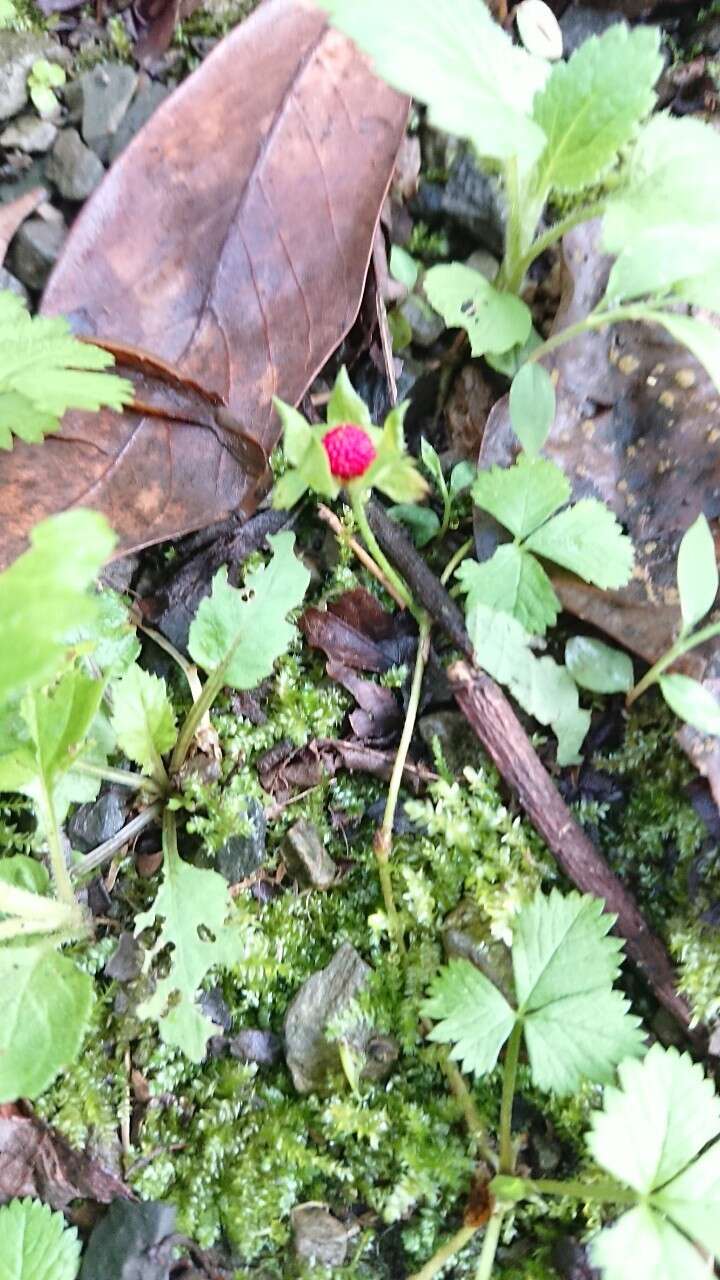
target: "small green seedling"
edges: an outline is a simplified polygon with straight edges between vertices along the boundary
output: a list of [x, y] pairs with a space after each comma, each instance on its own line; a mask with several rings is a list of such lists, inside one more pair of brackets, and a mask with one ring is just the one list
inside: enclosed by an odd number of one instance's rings
[[[490, 1280], [503, 1220], [518, 1200], [564, 1197], [602, 1206], [615, 1221], [592, 1236], [589, 1254], [605, 1280], [625, 1280], [629, 1273], [642, 1280], [701, 1280], [709, 1274], [705, 1252], [720, 1259], [720, 1104], [712, 1085], [688, 1056], [656, 1045], [646, 1054], [639, 1022], [613, 984], [620, 970], [622, 943], [609, 934], [613, 921], [599, 901], [573, 893], [564, 897], [555, 890], [548, 897], [540, 894], [517, 914], [512, 949], [514, 992], [512, 1000], [466, 959], [451, 960], [434, 981], [422, 1012], [435, 1023], [430, 1038], [452, 1046], [451, 1055], [480, 1078], [494, 1069], [504, 1045], [502, 1097], [499, 1124], [499, 1174], [489, 1183], [494, 1205], [476, 1274], [477, 1280]], [[571, 1094], [587, 1081], [606, 1085], [603, 1109], [594, 1114], [586, 1145], [603, 1175], [562, 1181], [518, 1177], [512, 1119], [518, 1067], [524, 1043], [534, 1086], [548, 1093]]]
[[28, 78], [28, 87], [33, 104], [43, 118], [48, 118], [59, 114], [59, 105], [54, 90], [64, 85], [66, 81], [66, 73], [62, 67], [45, 59], [40, 59], [34, 62]]
[[[547, 30], [541, 41], [538, 4], [520, 6], [518, 21], [533, 51], [518, 48], [494, 21], [482, 0], [381, 0], [319, 0], [334, 24], [358, 43], [390, 84], [426, 103], [432, 125], [468, 140], [491, 171], [501, 171], [507, 209], [504, 256], [495, 281], [460, 263], [434, 266], [423, 278], [424, 293], [448, 325], [466, 330], [472, 351], [511, 375], [527, 361], [535, 362], [577, 335], [630, 319], [661, 325], [690, 349], [720, 388], [720, 331], [711, 324], [678, 312], [678, 303], [720, 311], [720, 249], [716, 213], [720, 196], [720, 137], [712, 126], [695, 119], [651, 114], [656, 103], [655, 86], [663, 67], [658, 27], [613, 25], [601, 36], [587, 39], [566, 62], [558, 60], [557, 33]], [[533, 332], [531, 312], [520, 296], [529, 267], [575, 225], [602, 217], [601, 247], [615, 259], [603, 299], [587, 316], [543, 342]], [[570, 209], [544, 230], [538, 230], [547, 204]]]
[[441, 540], [456, 519], [463, 499], [467, 494], [477, 471], [469, 462], [461, 461], [454, 466], [447, 482], [437, 450], [424, 438], [420, 441], [422, 462], [434, 482], [436, 492], [442, 504], [442, 518], [430, 506], [413, 503], [396, 504], [389, 508], [389, 515], [408, 529], [416, 546], [421, 548], [436, 540]]

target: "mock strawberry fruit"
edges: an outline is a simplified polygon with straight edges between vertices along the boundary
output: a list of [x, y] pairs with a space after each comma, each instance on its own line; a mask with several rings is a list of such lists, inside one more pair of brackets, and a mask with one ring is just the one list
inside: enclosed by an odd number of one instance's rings
[[349, 423], [340, 425], [332, 429], [323, 437], [322, 442], [327, 454], [332, 475], [341, 480], [355, 479], [363, 475], [376, 457], [376, 450], [369, 436], [364, 429], [354, 424]]

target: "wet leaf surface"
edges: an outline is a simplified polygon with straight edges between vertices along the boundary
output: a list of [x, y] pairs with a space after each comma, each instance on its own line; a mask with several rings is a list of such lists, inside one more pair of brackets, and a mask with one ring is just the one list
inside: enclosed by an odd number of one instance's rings
[[326, 28], [321, 13], [294, 0], [270, 0], [220, 44], [190, 78], [164, 102], [121, 156], [77, 220], [42, 300], [45, 314], [67, 313], [77, 333], [146, 352], [227, 405], [231, 417], [212, 423], [188, 413], [182, 395], [172, 416], [144, 413], [67, 414], [61, 431], [39, 450], [21, 444], [0, 461], [5, 523], [1, 559], [5, 563], [21, 550], [29, 528], [42, 517], [73, 505], [86, 504], [105, 512], [120, 536], [119, 553], [198, 529], [236, 511], [249, 516], [257, 501], [258, 473], [248, 469], [248, 435], [268, 454], [279, 436], [271, 397], [296, 402], [352, 324], [359, 308], [375, 228], [405, 124], [408, 103], [372, 75], [364, 59], [346, 39]]
[[[594, 497], [607, 503], [630, 534], [636, 549], [636, 568], [629, 586], [619, 591], [600, 591], [565, 573], [553, 573], [553, 582], [566, 609], [599, 629], [650, 663], [668, 648], [681, 623], [676, 581], [677, 552], [682, 536], [702, 511], [708, 517], [718, 546], [717, 520], [720, 515], [720, 396], [702, 367], [663, 331], [646, 325], [627, 324], [584, 335], [560, 348], [543, 363], [557, 379], [557, 414], [544, 453], [562, 466], [572, 482], [574, 499]], [[604, 291], [611, 262], [597, 247], [598, 223], [579, 227], [565, 239], [565, 282], [554, 332], [573, 324], [594, 306]], [[480, 465], [507, 464], [515, 451], [506, 396], [489, 415], [480, 455]], [[720, 800], [720, 750], [715, 741], [683, 729], [681, 740]], [[689, 655], [681, 669], [696, 677], [705, 677], [713, 693], [720, 689], [720, 646], [713, 642]], [[486, 527], [477, 529], [483, 557], [495, 535]]]
[[73, 1199], [86, 1198], [107, 1204], [117, 1198], [132, 1199], [132, 1193], [119, 1177], [85, 1154], [70, 1147], [62, 1136], [35, 1116], [22, 1114], [17, 1108], [4, 1108], [0, 1116], [0, 1203], [27, 1196], [40, 1199], [54, 1209], [64, 1209]]

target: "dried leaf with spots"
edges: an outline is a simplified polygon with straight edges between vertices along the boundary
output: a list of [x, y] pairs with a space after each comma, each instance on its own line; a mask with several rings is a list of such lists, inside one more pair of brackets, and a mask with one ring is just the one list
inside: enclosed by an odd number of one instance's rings
[[249, 516], [256, 504], [258, 475], [247, 469], [247, 436], [268, 453], [278, 438], [279, 424], [272, 407], [273, 394], [294, 404], [354, 321], [360, 303], [376, 225], [405, 125], [408, 102], [375, 78], [352, 43], [328, 28], [321, 12], [296, 0], [269, 0], [233, 31], [161, 106], [120, 157], [75, 224], [44, 296], [43, 313], [69, 315], [77, 333], [148, 352], [225, 402], [238, 427], [184, 417], [145, 413], [71, 413], [39, 454], [21, 445], [0, 466], [4, 518], [2, 559], [8, 561], [21, 550], [30, 527], [43, 516], [82, 502], [104, 512], [120, 535], [119, 553], [205, 526], [237, 510]]

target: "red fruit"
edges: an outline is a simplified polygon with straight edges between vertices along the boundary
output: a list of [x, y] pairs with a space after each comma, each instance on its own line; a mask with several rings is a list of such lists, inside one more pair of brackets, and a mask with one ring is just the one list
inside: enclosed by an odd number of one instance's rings
[[327, 454], [332, 475], [343, 480], [354, 479], [364, 474], [376, 456], [376, 450], [370, 438], [363, 428], [353, 424], [343, 424], [334, 428], [324, 436], [322, 442]]

